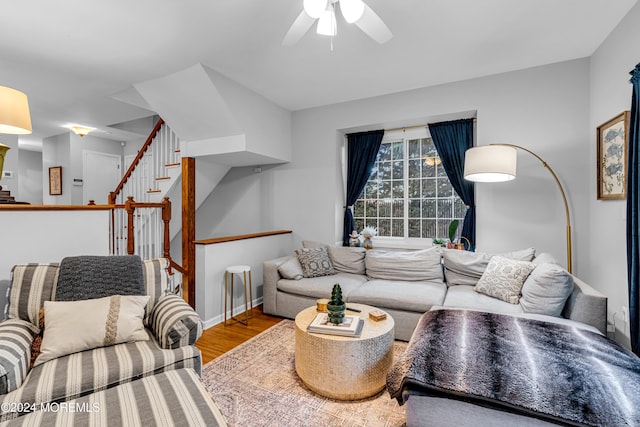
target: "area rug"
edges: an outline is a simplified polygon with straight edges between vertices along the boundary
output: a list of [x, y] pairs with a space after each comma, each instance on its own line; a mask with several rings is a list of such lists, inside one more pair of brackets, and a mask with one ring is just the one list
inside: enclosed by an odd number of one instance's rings
[[[246, 427], [345, 426], [372, 426], [397, 427], [405, 425], [405, 411], [384, 391], [372, 398], [356, 401], [338, 401], [320, 396], [307, 389], [296, 374], [294, 362], [295, 342], [294, 321], [284, 320], [276, 325], [205, 365], [202, 374], [203, 382], [229, 423], [233, 427]], [[406, 343], [396, 342], [394, 346], [394, 357], [398, 357], [406, 347]]]

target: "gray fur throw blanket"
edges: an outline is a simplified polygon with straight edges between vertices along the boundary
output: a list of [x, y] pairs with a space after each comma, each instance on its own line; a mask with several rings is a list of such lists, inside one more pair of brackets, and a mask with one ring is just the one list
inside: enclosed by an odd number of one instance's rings
[[571, 326], [499, 314], [464, 310], [438, 310], [424, 313], [403, 356], [394, 365], [387, 375], [387, 391], [402, 404], [412, 393], [461, 400], [492, 408], [526, 415], [565, 425], [614, 426], [640, 426], [640, 358], [601, 335]]
[[73, 301], [100, 298], [115, 295], [145, 295], [145, 286], [141, 258], [136, 255], [125, 256], [84, 256], [66, 257], [61, 261], [59, 275], [54, 298], [58, 301]]

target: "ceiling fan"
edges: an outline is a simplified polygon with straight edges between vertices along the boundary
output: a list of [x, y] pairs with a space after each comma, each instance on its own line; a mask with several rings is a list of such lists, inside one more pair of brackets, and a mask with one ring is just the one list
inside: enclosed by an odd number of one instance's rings
[[339, 3], [341, 13], [347, 23], [354, 23], [365, 33], [380, 44], [385, 43], [394, 36], [389, 29], [375, 12], [361, 0], [303, 0], [303, 10], [294, 22], [283, 39], [283, 45], [293, 45], [305, 35], [316, 20], [318, 20], [317, 29], [318, 34], [333, 36], [337, 35], [336, 16], [336, 4]]

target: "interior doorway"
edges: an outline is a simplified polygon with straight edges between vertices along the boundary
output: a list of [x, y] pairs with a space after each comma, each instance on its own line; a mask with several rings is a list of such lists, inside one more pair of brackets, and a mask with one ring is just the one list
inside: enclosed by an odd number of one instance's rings
[[96, 204], [104, 204], [108, 203], [108, 196], [110, 192], [114, 190], [121, 180], [122, 174], [121, 164], [122, 160], [121, 156], [106, 153], [83, 150], [83, 204], [88, 204], [90, 200], [94, 200]]

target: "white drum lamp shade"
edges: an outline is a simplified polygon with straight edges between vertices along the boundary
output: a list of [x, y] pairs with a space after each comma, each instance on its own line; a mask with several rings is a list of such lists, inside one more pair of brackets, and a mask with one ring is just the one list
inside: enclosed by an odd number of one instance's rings
[[465, 155], [464, 178], [471, 181], [480, 182], [500, 182], [513, 180], [516, 176], [517, 160], [517, 152], [515, 148], [509, 146], [493, 145], [474, 147], [467, 150]]
[[23, 93], [17, 90], [4, 86], [0, 86], [0, 133], [9, 134], [32, 134], [32, 128], [28, 103], [27, 96]]

